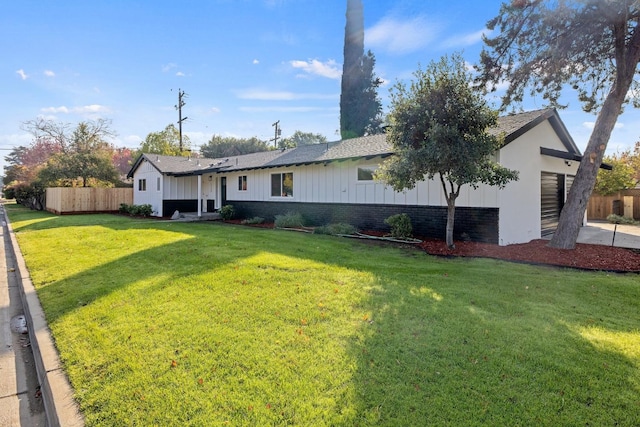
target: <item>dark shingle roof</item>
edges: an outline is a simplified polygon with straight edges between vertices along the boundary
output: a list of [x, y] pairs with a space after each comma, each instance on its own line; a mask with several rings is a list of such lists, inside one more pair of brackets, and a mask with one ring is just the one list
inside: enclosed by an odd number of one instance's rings
[[[148, 160], [159, 172], [169, 175], [198, 175], [206, 173], [301, 165], [361, 158], [368, 158], [380, 156], [385, 157], [393, 154], [393, 147], [387, 142], [385, 134], [379, 134], [329, 143], [300, 146], [290, 149], [261, 152], [215, 159], [178, 157], [149, 154], [143, 154], [133, 166], [128, 176], [131, 177], [143, 159]], [[498, 119], [498, 126], [490, 133], [497, 134], [505, 134], [505, 144], [510, 142], [541, 122], [548, 119], [562, 140], [569, 152], [580, 153], [554, 109], [543, 109], [513, 115], [503, 116]]]

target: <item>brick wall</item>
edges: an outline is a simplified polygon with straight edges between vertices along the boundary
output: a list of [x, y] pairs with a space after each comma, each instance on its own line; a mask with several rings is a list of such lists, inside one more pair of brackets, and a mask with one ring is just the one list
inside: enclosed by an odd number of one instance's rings
[[[238, 218], [250, 218], [258, 216], [270, 222], [274, 220], [275, 215], [280, 215], [289, 212], [296, 212], [301, 214], [305, 220], [305, 225], [313, 226], [324, 225], [332, 223], [349, 223], [362, 230], [373, 230], [388, 231], [390, 227], [383, 222], [389, 216], [400, 213], [406, 213], [411, 218], [414, 232], [414, 236], [429, 237], [444, 239], [446, 226], [447, 208], [436, 206], [414, 206], [366, 204], [346, 204], [314, 203], [227, 201], [235, 207]], [[479, 208], [457, 207], [455, 216], [454, 239], [498, 244], [498, 208]]]

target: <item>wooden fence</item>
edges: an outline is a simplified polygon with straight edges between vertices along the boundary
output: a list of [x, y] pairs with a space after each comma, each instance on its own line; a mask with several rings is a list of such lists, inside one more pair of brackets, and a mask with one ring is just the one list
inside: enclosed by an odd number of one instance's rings
[[587, 220], [605, 220], [609, 214], [615, 214], [632, 218], [636, 220], [640, 220], [640, 190], [634, 189], [632, 190], [624, 190], [614, 195], [604, 196], [593, 194], [590, 198], [587, 209]]
[[56, 187], [46, 189], [46, 210], [53, 213], [58, 214], [107, 212], [117, 212], [122, 203], [129, 204], [133, 204], [133, 188], [83, 188]]

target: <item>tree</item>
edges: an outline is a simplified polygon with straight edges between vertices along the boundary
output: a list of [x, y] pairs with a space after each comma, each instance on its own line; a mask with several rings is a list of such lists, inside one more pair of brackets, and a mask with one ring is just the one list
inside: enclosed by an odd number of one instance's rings
[[169, 124], [165, 129], [159, 132], [155, 132], [149, 133], [143, 142], [141, 142], [138, 152], [138, 156], [143, 153], [173, 156], [184, 156], [190, 154], [190, 141], [187, 136], [183, 136], [183, 150], [180, 149], [180, 134], [178, 129], [173, 124]]
[[72, 132], [69, 124], [57, 123], [42, 119], [37, 120], [25, 122], [23, 128], [29, 131], [37, 141], [59, 147], [59, 151], [48, 158], [45, 165], [39, 170], [33, 182], [39, 182], [42, 186], [57, 185], [72, 186], [79, 180], [83, 186], [94, 185], [115, 185], [120, 180], [111, 160], [114, 147], [106, 140], [115, 136], [115, 132], [111, 128], [111, 121], [104, 119], [93, 121], [80, 122]]
[[249, 139], [230, 137], [225, 137], [218, 135], [213, 135], [206, 145], [201, 146], [200, 151], [201, 155], [206, 158], [220, 158], [253, 153], [257, 152], [268, 151], [271, 149], [265, 141], [260, 140], [256, 137], [248, 138]]
[[382, 82], [374, 73], [375, 57], [370, 50], [364, 56], [364, 27], [363, 8], [361, 0], [347, 0], [347, 7], [345, 33], [343, 70], [341, 85], [340, 112], [340, 125], [342, 140], [381, 132], [382, 118], [382, 109], [381, 102], [377, 95], [377, 89]]
[[[499, 33], [493, 38], [485, 37], [486, 48], [481, 52], [478, 83], [492, 91], [505, 80], [509, 84], [502, 99], [502, 107], [521, 102], [527, 89], [533, 95], [541, 94], [552, 105], [561, 107], [559, 102], [563, 88], [568, 85], [576, 91], [585, 111], [599, 111], [595, 125], [559, 220], [558, 227], [550, 243], [552, 247], [568, 249], [574, 248], [585, 211], [612, 131], [624, 104], [637, 93], [638, 85], [634, 80], [640, 58], [640, 2], [627, 0], [593, 0], [571, 1], [536, 0], [513, 0], [502, 5], [498, 16], [487, 23], [488, 30], [498, 29]], [[634, 106], [638, 106], [638, 98], [633, 98]]]
[[104, 138], [114, 135], [109, 126], [104, 122], [93, 123], [89, 122], [80, 122], [68, 138], [65, 134], [66, 144], [66, 151], [56, 154], [49, 159], [46, 166], [38, 172], [38, 178], [46, 185], [52, 185], [73, 186], [78, 179], [83, 187], [92, 186], [115, 185], [119, 180], [119, 175], [113, 164], [112, 159], [114, 148]]
[[517, 172], [504, 168], [490, 158], [501, 146], [501, 140], [486, 131], [497, 124], [497, 112], [490, 109], [479, 91], [470, 86], [471, 76], [466, 70], [464, 60], [457, 54], [450, 58], [444, 57], [438, 62], [432, 62], [424, 71], [420, 69], [413, 74], [416, 78], [408, 88], [400, 81], [392, 88], [391, 99], [390, 126], [387, 131], [387, 139], [393, 145], [395, 155], [383, 163], [376, 176], [390, 185], [397, 191], [414, 188], [417, 182], [425, 178], [432, 179], [438, 175], [447, 203], [446, 245], [454, 248], [453, 237], [456, 200], [460, 193], [461, 187], [468, 184], [475, 189], [481, 183], [503, 187], [511, 180], [517, 179]]
[[639, 171], [636, 165], [640, 159], [640, 144], [636, 144], [636, 150], [635, 154], [628, 150], [621, 153], [604, 157], [604, 162], [613, 166], [613, 170], [607, 170], [601, 169], [598, 174], [594, 189], [595, 192], [601, 195], [611, 195], [625, 189], [633, 188], [638, 181], [637, 175]]
[[278, 148], [294, 148], [299, 146], [325, 143], [327, 142], [327, 138], [321, 134], [317, 134], [299, 131], [295, 131], [293, 135], [287, 138], [281, 139], [278, 144]]

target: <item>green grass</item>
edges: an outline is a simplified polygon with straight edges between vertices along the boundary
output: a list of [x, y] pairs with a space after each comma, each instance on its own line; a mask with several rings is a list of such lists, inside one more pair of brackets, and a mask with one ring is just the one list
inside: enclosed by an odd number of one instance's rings
[[328, 236], [209, 223], [179, 223], [101, 215], [59, 217], [6, 206], [79, 403], [89, 426], [172, 425], [335, 425], [352, 426], [385, 425], [519, 426], [640, 425], [640, 282], [638, 275], [621, 275], [543, 268], [491, 260], [439, 259], [414, 250], [375, 245]]

